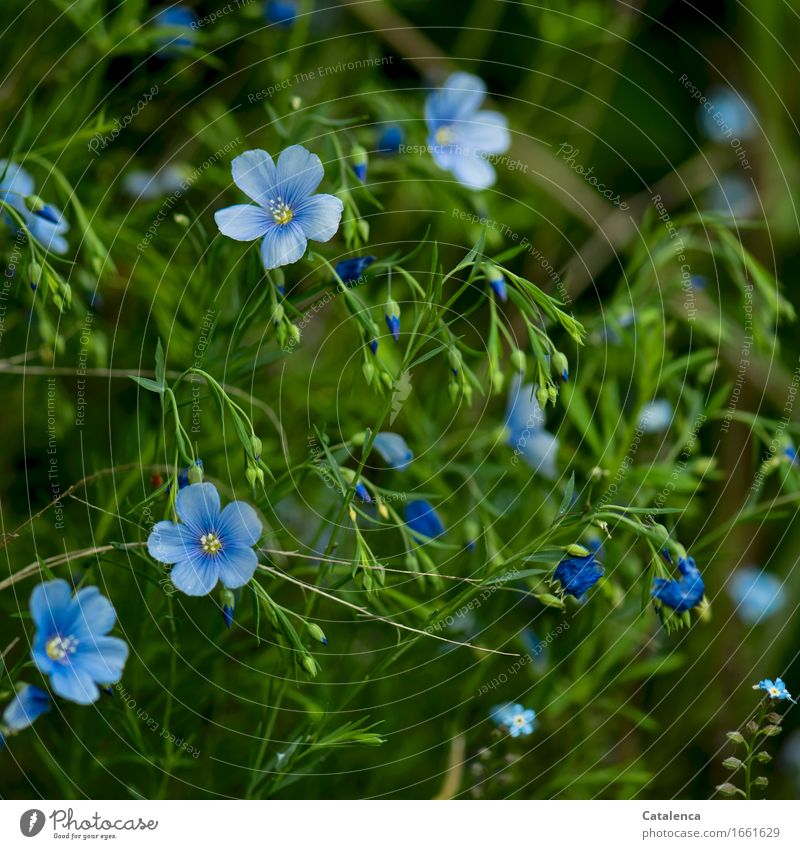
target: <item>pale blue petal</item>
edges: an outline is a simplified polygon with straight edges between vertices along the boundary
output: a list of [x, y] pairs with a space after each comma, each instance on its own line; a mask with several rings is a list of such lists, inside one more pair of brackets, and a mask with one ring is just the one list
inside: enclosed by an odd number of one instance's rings
[[460, 121], [453, 124], [452, 129], [455, 136], [454, 145], [468, 151], [496, 154], [504, 153], [510, 147], [511, 139], [507, 126], [507, 121], [504, 115], [493, 111], [479, 111], [465, 121]]
[[308, 198], [300, 203], [294, 210], [294, 219], [301, 228], [307, 239], [323, 242], [328, 241], [338, 230], [343, 210], [343, 205], [341, 200], [329, 194], [319, 194]]
[[218, 526], [218, 534], [224, 545], [243, 546], [256, 544], [262, 535], [262, 524], [252, 506], [244, 502], [238, 501], [232, 501], [222, 510]]
[[262, 207], [269, 207], [270, 201], [274, 200], [277, 193], [277, 171], [271, 156], [265, 151], [258, 149], [242, 153], [232, 161], [232, 176], [237, 187]]
[[453, 157], [450, 162], [449, 169], [460, 183], [468, 188], [479, 190], [492, 186], [496, 180], [496, 174], [493, 165], [481, 156], [467, 154]]
[[251, 547], [235, 547], [231, 548], [224, 548], [222, 552], [218, 557], [218, 565], [219, 577], [226, 588], [233, 589], [244, 586], [253, 576], [257, 568], [258, 560], [256, 552]]
[[220, 557], [217, 555], [213, 557], [197, 556], [177, 563], [171, 573], [171, 580], [177, 589], [191, 596], [202, 596], [208, 594], [217, 583], [219, 575], [218, 564]]
[[208, 482], [203, 482], [189, 485], [178, 491], [176, 498], [176, 511], [180, 519], [193, 531], [198, 532], [199, 536], [215, 530], [220, 515], [220, 498], [215, 486]]
[[89, 640], [81, 641], [76, 652], [71, 657], [71, 662], [75, 667], [88, 674], [95, 682], [103, 684], [112, 684], [117, 682], [121, 677], [129, 652], [127, 644], [121, 639], [114, 637], [100, 636]]
[[8, 704], [2, 716], [3, 724], [12, 732], [17, 732], [31, 725], [37, 718], [50, 710], [51, 706], [51, 700], [49, 694], [45, 691], [32, 685], [24, 685], [17, 693], [13, 700]]
[[215, 221], [222, 234], [237, 241], [251, 241], [261, 237], [274, 222], [273, 218], [262, 207], [249, 204], [238, 204], [216, 211], [214, 215]]
[[185, 526], [165, 520], [157, 523], [152, 529], [147, 541], [148, 552], [157, 561], [167, 564], [174, 564], [197, 554], [199, 550], [199, 538], [202, 534], [198, 535]]
[[673, 416], [673, 408], [669, 401], [665, 399], [657, 399], [643, 406], [639, 414], [638, 427], [643, 433], [653, 433], [662, 432], [668, 429], [671, 423]]
[[265, 233], [261, 246], [261, 255], [263, 266], [267, 270], [294, 263], [301, 259], [305, 252], [307, 245], [307, 238], [302, 229], [294, 220], [286, 224], [273, 226]]
[[451, 75], [446, 81], [442, 88], [428, 96], [425, 106], [425, 116], [427, 121], [435, 126], [452, 122], [453, 120], [462, 119], [474, 113], [479, 107], [486, 95], [485, 83], [478, 77], [467, 73], [459, 72]]
[[116, 622], [116, 613], [112, 604], [109, 599], [102, 595], [97, 587], [93, 586], [84, 588], [77, 593], [71, 604], [70, 613], [71, 622], [64, 626], [65, 633], [81, 638], [86, 638], [92, 635], [98, 636], [108, 633]]
[[47, 250], [60, 254], [66, 253], [68, 249], [68, 244], [61, 234], [69, 230], [69, 226], [60, 211], [53, 207], [47, 206], [48, 213], [52, 218], [36, 213], [29, 214], [26, 219], [26, 224], [32, 237]]
[[529, 438], [523, 441], [520, 449], [524, 460], [533, 470], [547, 479], [552, 480], [557, 476], [556, 462], [559, 443], [557, 438], [545, 430], [531, 431]]
[[297, 205], [311, 195], [319, 185], [323, 178], [324, 172], [320, 159], [301, 145], [293, 145], [282, 151], [278, 159], [277, 172], [279, 196], [294, 212]]
[[510, 432], [509, 443], [513, 447], [521, 433], [527, 430], [539, 430], [545, 426], [545, 415], [535, 396], [536, 388], [534, 384], [522, 384], [521, 378], [517, 375], [510, 385], [507, 405], [506, 420], [506, 425]]
[[391, 432], [380, 432], [376, 436], [372, 445], [375, 449], [392, 468], [402, 471], [408, 467], [413, 459], [413, 453], [402, 436]]
[[39, 630], [51, 632], [59, 627], [62, 621], [68, 617], [72, 598], [72, 590], [68, 582], [61, 578], [38, 585], [33, 591], [30, 601], [30, 609], [34, 623]]
[[91, 704], [99, 698], [99, 691], [90, 674], [84, 670], [69, 663], [61, 663], [54, 666], [51, 676], [51, 684], [55, 693], [64, 698], [79, 704]]

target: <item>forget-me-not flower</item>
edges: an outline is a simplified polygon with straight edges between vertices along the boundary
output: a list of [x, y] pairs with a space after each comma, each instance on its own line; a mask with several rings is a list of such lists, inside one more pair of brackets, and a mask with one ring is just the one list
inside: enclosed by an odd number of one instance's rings
[[432, 505], [427, 500], [416, 500], [406, 503], [404, 511], [406, 523], [413, 536], [420, 538], [435, 538], [444, 534], [446, 529], [440, 517]]
[[232, 161], [233, 181], [257, 204], [239, 204], [217, 211], [214, 216], [219, 229], [224, 235], [239, 241], [262, 239], [261, 254], [263, 265], [267, 270], [297, 262], [305, 253], [308, 240], [327, 242], [338, 231], [343, 209], [342, 201], [330, 194], [314, 194], [324, 175], [323, 167], [319, 158], [300, 145], [293, 145], [281, 152], [276, 166], [269, 154], [262, 150], [247, 151]]
[[736, 605], [736, 612], [748, 624], [753, 625], [779, 612], [784, 607], [786, 594], [781, 579], [773, 574], [753, 566], [746, 566], [735, 571], [727, 584], [728, 593]]
[[704, 595], [704, 582], [693, 558], [687, 556], [678, 559], [678, 569], [681, 574], [681, 578], [677, 580], [673, 579], [655, 578], [653, 583], [652, 596], [680, 614], [700, 604]]
[[380, 432], [374, 437], [373, 447], [390, 466], [399, 471], [403, 471], [410, 465], [414, 456], [405, 439], [401, 435], [391, 432]]
[[597, 583], [604, 573], [604, 568], [597, 559], [597, 552], [588, 550], [585, 555], [577, 554], [571, 554], [560, 561], [554, 573], [554, 578], [560, 581], [562, 592], [582, 600], [587, 591]]
[[454, 73], [448, 78], [443, 87], [427, 96], [425, 107], [425, 117], [429, 134], [428, 143], [437, 164], [454, 175], [458, 181], [469, 188], [482, 189], [494, 184], [496, 177], [494, 167], [487, 159], [487, 154], [501, 154], [510, 147], [510, 137], [505, 116], [495, 111], [482, 111], [478, 109], [486, 94], [486, 87], [481, 79], [469, 73]]
[[764, 679], [757, 684], [753, 686], [753, 689], [760, 689], [765, 691], [770, 698], [776, 701], [785, 700], [794, 701], [781, 678], [777, 678], [773, 681], [770, 679]]
[[521, 378], [517, 375], [512, 382], [509, 391], [506, 416], [507, 444], [536, 472], [551, 481], [557, 477], [556, 460], [559, 444], [557, 437], [545, 430], [545, 415], [536, 398], [536, 387], [532, 384], [522, 384]]
[[149, 554], [160, 562], [173, 565], [171, 579], [176, 588], [190, 596], [201, 596], [210, 593], [220, 580], [227, 589], [235, 589], [248, 583], [257, 569], [258, 559], [253, 547], [261, 537], [262, 525], [253, 508], [245, 502], [233, 501], [220, 510], [220, 498], [216, 488], [211, 482], [188, 485], [177, 493], [175, 506], [180, 523], [166, 520], [156, 523], [147, 540]]
[[123, 640], [108, 635], [116, 621], [116, 613], [110, 601], [94, 586], [84, 588], [73, 594], [68, 581], [58, 579], [38, 585], [33, 592], [30, 602], [30, 608], [36, 631], [32, 647], [32, 657], [39, 670], [50, 678], [52, 689], [57, 695], [80, 704], [88, 704], [96, 701], [100, 693], [97, 685], [113, 684], [119, 681], [128, 655], [128, 646]]
[[491, 717], [497, 725], [507, 731], [511, 737], [528, 736], [533, 732], [536, 715], [534, 709], [526, 709], [520, 704], [507, 702], [494, 707], [491, 712]]
[[4, 734], [15, 733], [29, 727], [38, 718], [49, 711], [51, 707], [51, 698], [48, 692], [33, 685], [25, 684], [20, 687], [13, 699], [7, 706], [2, 716], [1, 724]]

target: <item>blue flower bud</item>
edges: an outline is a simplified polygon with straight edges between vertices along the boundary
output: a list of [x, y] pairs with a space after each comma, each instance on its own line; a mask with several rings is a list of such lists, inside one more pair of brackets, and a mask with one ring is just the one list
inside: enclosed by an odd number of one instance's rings
[[202, 458], [197, 458], [195, 461], [195, 466], [194, 468], [199, 470], [199, 480], [192, 480], [189, 473], [193, 471], [193, 467], [187, 467], [180, 471], [178, 477], [178, 488], [181, 489], [193, 483], [202, 481], [203, 463]]
[[506, 302], [508, 298], [506, 283], [505, 278], [500, 270], [495, 265], [488, 263], [484, 263], [484, 271], [490, 286], [495, 294], [502, 302]]
[[345, 284], [355, 282], [360, 279], [364, 272], [375, 260], [376, 256], [362, 256], [340, 261], [334, 267], [336, 274]]
[[378, 152], [384, 154], [390, 154], [398, 152], [404, 139], [404, 133], [402, 128], [397, 125], [389, 125], [384, 128], [378, 140], [377, 145]]
[[220, 603], [222, 610], [223, 617], [226, 627], [230, 629], [232, 624], [236, 598], [234, 594], [230, 589], [223, 588], [220, 593]]
[[367, 172], [367, 152], [361, 145], [355, 144], [351, 150], [351, 166], [354, 173], [361, 183], [365, 183]]
[[297, 4], [288, 0], [269, 0], [266, 5], [265, 12], [265, 17], [268, 22], [286, 28], [292, 27], [297, 16]]
[[372, 499], [364, 483], [359, 480], [355, 486], [355, 493], [363, 502], [367, 503], [371, 503]]
[[396, 301], [389, 299], [384, 308], [385, 318], [387, 326], [395, 341], [399, 341], [400, 329], [400, 308]]
[[377, 352], [378, 346], [378, 340], [376, 339], [372, 339], [368, 344], [371, 351], [374, 356]]

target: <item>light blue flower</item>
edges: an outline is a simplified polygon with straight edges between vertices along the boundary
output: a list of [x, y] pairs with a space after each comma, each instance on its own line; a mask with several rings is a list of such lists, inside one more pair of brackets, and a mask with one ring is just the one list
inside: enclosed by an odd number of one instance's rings
[[657, 399], [645, 405], [640, 410], [637, 427], [644, 433], [656, 433], [666, 431], [671, 424], [674, 412], [672, 406], [668, 400], [664, 399]]
[[444, 534], [446, 529], [444, 524], [433, 506], [427, 500], [416, 500], [407, 503], [404, 510], [406, 523], [413, 536], [417, 538], [435, 538]]
[[159, 48], [157, 52], [161, 55], [169, 58], [178, 56], [188, 48], [192, 47], [196, 41], [196, 33], [197, 17], [191, 9], [182, 5], [174, 5], [159, 11], [152, 21], [156, 27], [168, 28], [171, 32], [158, 39]]
[[39, 670], [50, 678], [52, 689], [57, 695], [80, 704], [90, 704], [99, 698], [98, 684], [113, 684], [119, 681], [128, 655], [128, 646], [123, 640], [108, 635], [116, 621], [116, 613], [110, 601], [94, 586], [83, 588], [73, 595], [70, 585], [64, 580], [59, 579], [38, 585], [33, 592], [30, 602], [30, 608], [36, 631], [32, 646], [32, 657]]
[[756, 129], [756, 122], [752, 105], [741, 94], [729, 87], [713, 86], [708, 93], [707, 99], [711, 106], [710, 110], [700, 105], [699, 112], [700, 126], [708, 138], [721, 143], [730, 142], [734, 139], [744, 140], [754, 137]]
[[324, 175], [323, 167], [318, 157], [299, 144], [285, 149], [280, 155], [276, 166], [269, 154], [262, 150], [249, 150], [232, 160], [232, 171], [234, 183], [258, 205], [240, 204], [217, 211], [214, 216], [219, 229], [224, 235], [239, 241], [262, 239], [261, 254], [263, 265], [267, 270], [297, 262], [305, 253], [308, 240], [327, 242], [337, 232], [343, 211], [342, 201], [330, 194], [314, 194]]
[[496, 724], [507, 732], [511, 737], [528, 736], [534, 731], [536, 712], [532, 709], [526, 709], [521, 704], [508, 702], [495, 706], [491, 711], [491, 717]]
[[781, 678], [776, 678], [774, 682], [770, 679], [764, 679], [752, 688], [755, 689], [760, 689], [766, 692], [769, 698], [776, 701], [785, 700], [794, 701]]
[[69, 225], [60, 210], [50, 204], [46, 204], [36, 211], [28, 214], [26, 223], [31, 236], [46, 249], [63, 255], [68, 249], [68, 244], [62, 235], [69, 230]]
[[469, 188], [482, 189], [494, 184], [496, 177], [494, 167], [486, 158], [486, 154], [501, 154], [510, 147], [510, 137], [505, 116], [493, 111], [479, 111], [479, 107], [486, 95], [486, 87], [481, 79], [469, 73], [455, 73], [449, 77], [442, 88], [430, 94], [425, 102], [425, 117], [429, 134], [428, 143], [435, 161], [442, 168], [453, 173], [458, 181]]
[[677, 580], [660, 578], [654, 578], [651, 596], [679, 613], [684, 612], [700, 604], [704, 595], [704, 582], [693, 558], [688, 557], [678, 559], [678, 569], [681, 574], [681, 578]]
[[[27, 217], [28, 211], [26, 204], [26, 198], [33, 194], [35, 186], [33, 178], [25, 169], [15, 163], [2, 159], [0, 163], [0, 200], [14, 208], [22, 217]], [[16, 228], [17, 224], [6, 210], [3, 210], [3, 218], [9, 226]]]
[[753, 566], [746, 566], [734, 572], [726, 586], [729, 594], [736, 606], [736, 612], [748, 624], [753, 625], [779, 612], [785, 606], [786, 594], [781, 579], [768, 572]]
[[403, 471], [408, 468], [414, 456], [405, 439], [401, 435], [391, 432], [380, 432], [374, 437], [373, 447], [390, 466], [399, 471]]
[[51, 697], [45, 690], [32, 685], [24, 684], [19, 689], [14, 698], [7, 706], [2, 716], [2, 725], [5, 734], [18, 732], [30, 726], [36, 719], [50, 710], [51, 706]]
[[545, 416], [535, 396], [536, 388], [533, 384], [522, 384], [520, 376], [515, 376], [509, 390], [506, 417], [507, 443], [534, 471], [549, 480], [557, 478], [556, 462], [559, 443], [556, 437], [544, 429]]
[[174, 564], [171, 574], [171, 579], [176, 588], [191, 596], [201, 596], [210, 593], [220, 580], [227, 589], [235, 589], [248, 583], [257, 569], [258, 559], [253, 547], [261, 537], [262, 525], [252, 507], [245, 502], [232, 501], [221, 511], [219, 494], [213, 484], [206, 482], [187, 486], [177, 492], [175, 510], [181, 522], [161, 521], [154, 526], [147, 540], [149, 554], [161, 563]]
[[[69, 226], [61, 212], [54, 206], [42, 203], [36, 211], [28, 209], [27, 200], [34, 192], [35, 184], [31, 175], [20, 166], [6, 160], [0, 160], [0, 200], [9, 205], [22, 217], [30, 235], [34, 239], [44, 248], [59, 254], [65, 253], [68, 249], [68, 244], [62, 234], [69, 230]], [[18, 223], [7, 210], [3, 210], [2, 216], [5, 223], [14, 230], [18, 229]]]

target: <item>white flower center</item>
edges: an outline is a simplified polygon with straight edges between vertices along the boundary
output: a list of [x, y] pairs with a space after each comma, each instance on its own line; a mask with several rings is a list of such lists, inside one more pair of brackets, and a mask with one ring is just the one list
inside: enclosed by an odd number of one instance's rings
[[45, 646], [48, 657], [54, 660], [63, 660], [67, 655], [75, 652], [79, 641], [74, 637], [67, 637], [55, 636], [48, 641]]
[[442, 126], [435, 132], [435, 139], [438, 144], [443, 146], [452, 143], [454, 139], [454, 134], [452, 129], [448, 126]]
[[289, 223], [293, 217], [293, 212], [287, 203], [279, 197], [277, 199], [269, 201], [269, 208], [275, 223], [283, 225]]
[[206, 553], [212, 554], [216, 554], [222, 549], [222, 544], [218, 537], [215, 533], [212, 532], [207, 534], [202, 535], [200, 539], [201, 546]]
[[518, 714], [513, 717], [512, 721], [514, 725], [519, 727], [524, 726], [526, 722], [524, 715]]

